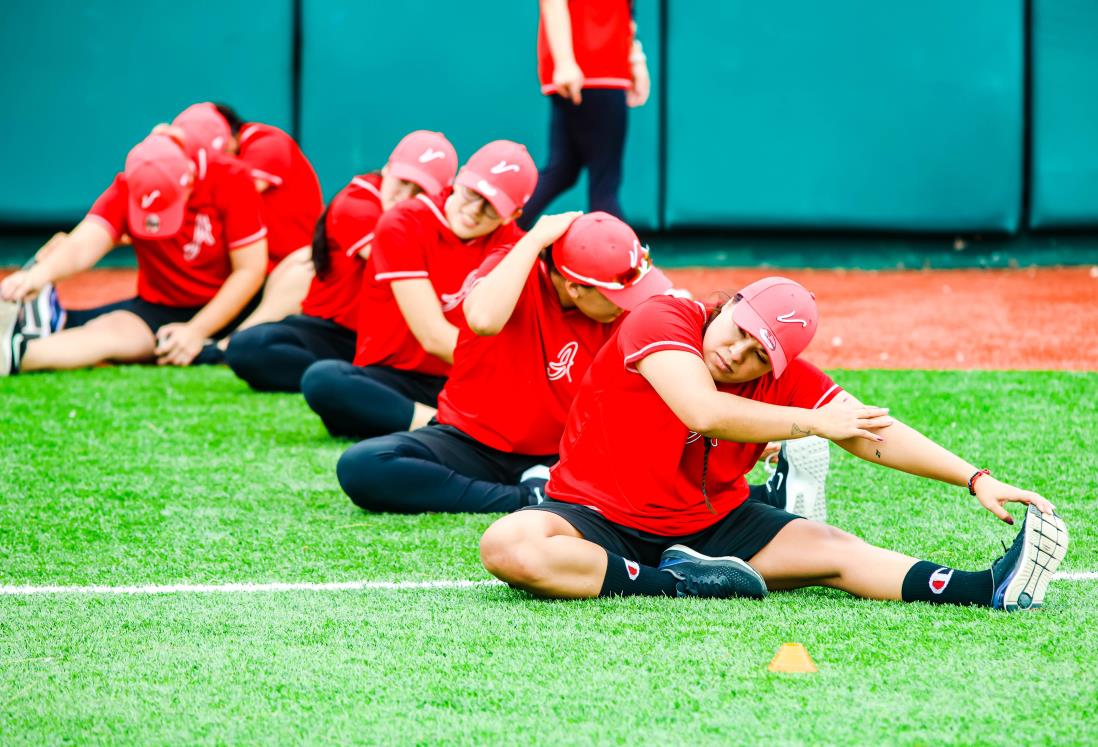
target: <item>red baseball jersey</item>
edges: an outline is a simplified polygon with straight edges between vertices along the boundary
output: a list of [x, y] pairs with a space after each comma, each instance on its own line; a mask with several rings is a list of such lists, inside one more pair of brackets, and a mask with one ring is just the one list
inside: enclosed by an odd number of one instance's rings
[[[364, 174], [353, 178], [331, 201], [326, 221], [330, 266], [324, 277], [314, 277], [302, 305], [302, 314], [333, 321], [351, 330], [357, 329], [359, 297], [367, 264], [359, 255], [360, 251], [371, 244], [374, 238], [376, 223], [382, 212], [380, 197], [381, 176], [377, 174]], [[353, 209], [345, 209], [349, 200], [357, 203]]]
[[[569, 0], [568, 9], [571, 21], [573, 51], [577, 64], [585, 75], [584, 88], [629, 89], [632, 84], [632, 72], [629, 57], [633, 42], [631, 0]], [[543, 94], [555, 94], [558, 88], [553, 84], [554, 64], [543, 22], [539, 22], [538, 41], [538, 72]]]
[[268, 235], [263, 221], [260, 200], [246, 169], [237, 160], [216, 154], [199, 163], [193, 190], [186, 204], [182, 228], [172, 237], [152, 240], [135, 237], [128, 224], [128, 185], [124, 174], [118, 173], [110, 187], [96, 200], [86, 217], [105, 227], [116, 241], [123, 234], [131, 234], [138, 265], [137, 293], [144, 301], [174, 307], [201, 307], [212, 299], [232, 271], [229, 251], [250, 245]]
[[[620, 322], [605, 325], [590, 318], [577, 309], [563, 309], [545, 263], [539, 260], [531, 271], [509, 321], [496, 336], [479, 336], [463, 326], [455, 351], [453, 371], [439, 398], [438, 421], [454, 426], [486, 445], [505, 452], [533, 455], [556, 454], [571, 403], [592, 360]], [[476, 274], [481, 278], [501, 261], [507, 251], [493, 252]]]
[[495, 250], [510, 249], [523, 233], [514, 223], [502, 226], [488, 235], [463, 242], [451, 230], [441, 207], [452, 190], [447, 190], [433, 199], [423, 194], [394, 206], [378, 220], [370, 261], [372, 270], [366, 273], [360, 299], [356, 365], [381, 365], [397, 369], [444, 376], [450, 373], [450, 364], [426, 352], [408, 327], [391, 290], [391, 282], [420, 278], [430, 280], [439, 299], [445, 318], [460, 329], [466, 326], [460, 305], [471, 287], [477, 269], [487, 256]]
[[[669, 538], [698, 532], [720, 520], [748, 499], [748, 486], [744, 477], [757, 461], [766, 444], [710, 440], [706, 485], [712, 511], [707, 507], [701, 489], [705, 439], [688, 430], [635, 367], [647, 356], [663, 350], [687, 351], [702, 357], [702, 337], [708, 311], [699, 302], [659, 295], [635, 308], [595, 359], [570, 411], [560, 449], [560, 461], [552, 469], [546, 492], [557, 500], [591, 506], [613, 522]], [[814, 409], [828, 403], [841, 390], [825, 373], [799, 357], [791, 362], [779, 380], [770, 374], [743, 384], [717, 384], [720, 391], [772, 404]]]
[[269, 230], [269, 270], [294, 251], [311, 243], [316, 222], [323, 210], [323, 198], [318, 178], [313, 168], [297, 144], [288, 134], [276, 127], [264, 124], [250, 123], [242, 127], [238, 135], [239, 149], [237, 155], [249, 168], [253, 179], [262, 179], [271, 185], [262, 193], [264, 218]]

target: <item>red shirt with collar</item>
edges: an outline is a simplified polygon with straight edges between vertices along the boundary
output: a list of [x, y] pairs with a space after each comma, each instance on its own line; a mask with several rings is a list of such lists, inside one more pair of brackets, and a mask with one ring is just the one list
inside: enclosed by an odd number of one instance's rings
[[320, 184], [315, 171], [295, 141], [285, 132], [274, 126], [256, 123], [243, 125], [237, 136], [239, 145], [237, 156], [250, 170], [253, 179], [266, 181], [270, 185], [262, 194], [264, 219], [269, 228], [269, 271], [293, 251], [311, 244], [316, 222], [324, 208]]
[[[439, 398], [438, 422], [455, 426], [481, 443], [504, 452], [532, 455], [556, 454], [569, 408], [591, 361], [619, 323], [599, 323], [576, 309], [563, 309], [546, 264], [540, 260], [534, 265], [508, 322], [497, 335], [479, 336], [464, 326], [459, 334], [451, 375]], [[492, 253], [477, 272], [478, 278], [486, 275], [506, 256], [506, 250]]]
[[405, 200], [383, 214], [377, 223], [370, 260], [371, 268], [364, 279], [360, 299], [357, 350], [354, 363], [361, 366], [376, 365], [440, 376], [449, 375], [450, 364], [426, 352], [410, 330], [391, 290], [391, 282], [420, 278], [430, 280], [446, 319], [460, 329], [466, 327], [461, 304], [471, 287], [476, 270], [487, 256], [495, 250], [510, 249], [523, 233], [513, 222], [486, 235], [464, 242], [451, 231], [442, 206], [452, 190], [448, 189], [434, 199], [420, 193], [415, 199]]
[[181, 230], [173, 236], [160, 239], [143, 239], [135, 236], [128, 223], [128, 186], [124, 173], [117, 174], [112, 184], [95, 202], [85, 218], [101, 224], [116, 241], [125, 233], [133, 237], [133, 245], [138, 264], [137, 295], [147, 302], [180, 308], [203, 306], [212, 299], [232, 271], [230, 251], [250, 245], [268, 235], [263, 221], [259, 196], [246, 169], [233, 158], [215, 154], [198, 165], [193, 190], [186, 204]]
[[382, 212], [380, 193], [381, 176], [377, 174], [358, 175], [332, 199], [328, 209], [325, 230], [327, 236], [330, 265], [325, 277], [314, 276], [302, 305], [302, 314], [332, 321], [354, 331], [357, 326], [359, 299], [367, 262], [358, 254], [374, 240], [376, 223]]
[[[568, 0], [568, 10], [571, 21], [573, 51], [576, 62], [585, 75], [583, 88], [629, 89], [632, 85], [632, 69], [629, 59], [633, 41], [631, 0]], [[539, 22], [538, 41], [538, 70], [542, 93], [548, 95], [557, 93], [557, 87], [553, 84], [554, 64], [543, 22]]]
[[[638, 305], [596, 357], [571, 409], [561, 444], [559, 463], [553, 467], [546, 491], [553, 499], [590, 506], [614, 523], [671, 538], [701, 531], [725, 517], [748, 498], [746, 478], [766, 444], [711, 440], [706, 482], [712, 512], [706, 505], [701, 489], [705, 439], [685, 426], [635, 367], [647, 356], [663, 350], [687, 351], [702, 357], [702, 341], [707, 312], [702, 303], [661, 295]], [[720, 391], [776, 405], [815, 409], [832, 400], [841, 389], [825, 373], [799, 357], [791, 361], [779, 380], [771, 374], [740, 384], [716, 384]]]

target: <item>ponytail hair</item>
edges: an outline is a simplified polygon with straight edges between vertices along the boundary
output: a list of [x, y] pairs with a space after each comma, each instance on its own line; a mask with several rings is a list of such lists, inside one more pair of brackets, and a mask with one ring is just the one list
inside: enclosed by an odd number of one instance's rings
[[326, 223], [330, 207], [330, 203], [325, 208], [317, 220], [313, 234], [311, 258], [318, 278], [323, 280], [331, 268], [331, 261]]

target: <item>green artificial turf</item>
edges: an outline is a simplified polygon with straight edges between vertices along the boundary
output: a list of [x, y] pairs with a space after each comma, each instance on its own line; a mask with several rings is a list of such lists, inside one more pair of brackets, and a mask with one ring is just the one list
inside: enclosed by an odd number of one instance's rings
[[[763, 602], [640, 599], [540, 602], [504, 587], [112, 596], [82, 595], [0, 596], [0, 743], [282, 744], [286, 743], [937, 744], [1093, 744], [1098, 711], [1098, 581], [1056, 581], [1041, 611], [1008, 615], [987, 610], [869, 602], [820, 589], [773, 595]], [[115, 585], [197, 582], [483, 580], [476, 539], [495, 516], [369, 515], [354, 508], [338, 489], [333, 467], [346, 443], [331, 441], [298, 396], [252, 394], [227, 371], [125, 368], [0, 379], [0, 584]], [[1072, 546], [1061, 571], [1098, 571], [1098, 461], [1091, 444], [1098, 413], [1098, 374], [841, 371], [832, 375], [865, 402], [892, 406], [892, 413], [1006, 480], [1038, 490], [1056, 502], [1071, 531]], [[959, 489], [875, 468], [833, 448], [828, 507], [832, 523], [884, 546], [959, 567], [984, 567], [1014, 535]], [[782, 642], [803, 642], [821, 670], [813, 675], [771, 675], [765, 667]]]

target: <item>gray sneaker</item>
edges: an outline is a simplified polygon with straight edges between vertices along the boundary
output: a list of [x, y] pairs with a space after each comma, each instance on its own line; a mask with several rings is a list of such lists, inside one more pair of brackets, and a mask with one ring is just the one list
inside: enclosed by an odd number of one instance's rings
[[678, 580], [677, 595], [681, 597], [688, 596], [711, 598], [743, 597], [761, 599], [768, 593], [764, 579], [747, 562], [735, 557], [711, 557], [703, 555], [683, 545], [675, 545], [662, 552], [659, 570], [669, 573]]
[[994, 589], [992, 603], [993, 608], [1011, 611], [1041, 608], [1046, 591], [1053, 574], [1065, 555], [1068, 545], [1068, 532], [1062, 519], [1055, 514], [1047, 517], [1034, 506], [1030, 505], [1027, 510], [1024, 523], [1010, 548], [992, 564], [992, 570]]

